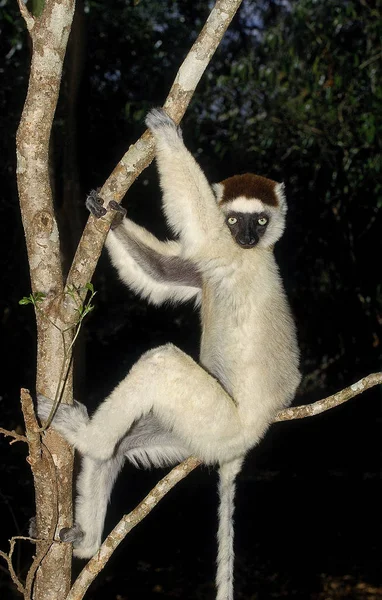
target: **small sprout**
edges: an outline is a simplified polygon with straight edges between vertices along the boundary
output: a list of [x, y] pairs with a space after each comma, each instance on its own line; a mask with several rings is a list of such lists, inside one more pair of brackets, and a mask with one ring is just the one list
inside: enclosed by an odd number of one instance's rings
[[22, 305], [32, 304], [36, 307], [38, 303], [42, 302], [46, 297], [46, 294], [42, 292], [36, 292], [33, 294], [32, 292], [29, 296], [23, 297], [23, 298], [19, 300], [19, 304]]
[[89, 291], [94, 295], [95, 294], [94, 289], [94, 287], [92, 283], [86, 283], [85, 286], [85, 288]]
[[87, 283], [82, 289], [90, 292], [91, 294], [86, 304], [81, 305], [77, 310], [79, 315], [79, 321], [83, 321], [81, 320], [94, 309], [94, 305], [91, 304], [92, 300], [96, 293], [94, 290], [94, 287], [92, 283]]

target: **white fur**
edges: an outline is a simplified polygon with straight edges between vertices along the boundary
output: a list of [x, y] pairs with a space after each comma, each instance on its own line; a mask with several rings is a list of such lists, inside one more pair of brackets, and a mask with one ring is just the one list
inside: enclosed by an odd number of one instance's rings
[[215, 195], [215, 199], [217, 203], [220, 203], [222, 199], [224, 190], [224, 185], [221, 183], [213, 183], [211, 186], [213, 191]]
[[212, 190], [201, 169], [185, 146], [178, 130], [169, 124], [157, 127], [149, 120], [154, 113], [152, 110], [147, 119], [147, 124], [152, 130], [156, 144], [158, 169], [160, 174], [160, 183], [163, 193], [163, 208], [169, 225], [180, 240], [183, 250], [183, 255], [188, 258], [200, 253], [204, 255], [208, 248], [214, 247], [215, 251], [231, 236], [224, 224], [224, 217], [218, 207]]
[[285, 216], [287, 209], [286, 199], [285, 194], [285, 185], [282, 181], [282, 183], [276, 183], [275, 189], [275, 193], [277, 197], [278, 200], [280, 213], [284, 216]]
[[[167, 465], [192, 453], [205, 463], [220, 465], [220, 513], [217, 583], [217, 600], [233, 600], [233, 523], [235, 479], [246, 453], [262, 438], [278, 411], [291, 403], [300, 380], [298, 368], [299, 357], [295, 329], [278, 270], [270, 247], [282, 234], [284, 206], [273, 215], [277, 226], [271, 234], [266, 247], [259, 245], [252, 249], [243, 249], [236, 244], [224, 222], [224, 216], [201, 170], [185, 147], [174, 124], [163, 112], [152, 111], [146, 120], [156, 140], [158, 166], [164, 197], [164, 209], [168, 222], [179, 237], [179, 245], [161, 243], [144, 233], [142, 241], [161, 252], [179, 252], [197, 266], [203, 281], [201, 314], [202, 326], [200, 365], [170, 343], [143, 355], [88, 422], [77, 406], [70, 408], [73, 424], [68, 424], [68, 409], [60, 407], [53, 423], [81, 453], [102, 465], [113, 465], [108, 479], [102, 470], [89, 476], [84, 471], [79, 489], [84, 498], [77, 501], [84, 538], [76, 541], [77, 555], [90, 556], [99, 542], [101, 525], [94, 525], [84, 514], [90, 499], [92, 483], [104, 481], [105, 491], [97, 495], [97, 507], [91, 511], [91, 520], [104, 513], [112, 481], [121, 466], [117, 459], [122, 454], [134, 462], [161, 464], [161, 452]], [[152, 296], [153, 284], [139, 272], [139, 265], [129, 265], [124, 281], [146, 297]], [[126, 258], [113, 243], [113, 235], [107, 243], [114, 262], [122, 275]], [[39, 401], [39, 416], [45, 417], [49, 408], [44, 401]], [[91, 462], [85, 464], [85, 469], [95, 469]], [[183, 298], [171, 296], [175, 301]], [[73, 530], [77, 536], [78, 525]]]
[[235, 480], [242, 467], [243, 459], [236, 460], [222, 464], [219, 471], [219, 495], [220, 499], [219, 512], [218, 541], [218, 551], [216, 580], [217, 586], [217, 595], [216, 600], [233, 600], [234, 548], [233, 549], [234, 532], [233, 519], [235, 491]]
[[[123, 282], [136, 293], [155, 305], [159, 305], [167, 301], [175, 303], [193, 300], [197, 306], [200, 302], [201, 289], [193, 287], [176, 285], [162, 281], [155, 281], [139, 264], [119, 240], [116, 232], [111, 230], [108, 235], [106, 242], [106, 246], [113, 264]], [[173, 241], [161, 242], [145, 229], [129, 219], [125, 218], [119, 226], [125, 229], [128, 234], [139, 241], [143, 245], [156, 251], [166, 256], [180, 256], [182, 248], [179, 242]]]
[[224, 203], [221, 208], [225, 214], [232, 211], [242, 213], [259, 213], [264, 211], [265, 204], [259, 199], [255, 198], [249, 199], [245, 197], [241, 196], [235, 199]]
[[118, 454], [104, 462], [95, 461], [92, 457], [82, 456], [81, 470], [77, 480], [77, 492], [75, 505], [76, 525], [76, 529], [80, 531], [81, 537], [80, 544], [75, 544], [74, 551], [74, 556], [81, 558], [88, 558], [94, 555], [101, 543], [103, 528], [107, 507], [113, 486], [118, 475], [124, 463], [124, 459], [123, 455]]

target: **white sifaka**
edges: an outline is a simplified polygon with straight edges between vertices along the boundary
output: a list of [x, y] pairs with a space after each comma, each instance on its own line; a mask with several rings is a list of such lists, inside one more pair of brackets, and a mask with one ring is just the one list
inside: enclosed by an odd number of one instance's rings
[[[300, 380], [299, 355], [294, 324], [273, 253], [273, 246], [282, 235], [285, 225], [286, 203], [282, 184], [253, 174], [237, 175], [211, 187], [199, 166], [184, 145], [180, 129], [162, 109], [153, 109], [147, 116], [146, 123], [154, 136], [165, 217], [177, 239], [162, 243], [146, 230], [124, 217], [126, 211], [112, 201], [107, 208], [116, 211], [116, 217], [106, 243], [113, 264], [123, 282], [138, 294], [157, 305], [167, 301], [177, 303], [193, 300], [200, 309], [202, 330], [199, 365], [171, 343], [146, 352], [90, 418], [83, 404], [59, 405], [52, 424], [82, 455], [82, 468], [77, 482], [76, 517], [74, 527], [61, 531], [61, 540], [74, 542], [74, 555], [83, 558], [90, 558], [100, 546], [107, 504], [116, 478], [125, 460], [144, 467], [172, 465], [193, 454], [207, 465], [219, 465], [220, 495], [217, 572], [217, 600], [233, 600], [233, 520], [235, 481], [247, 452], [261, 440], [278, 411], [290, 405]], [[106, 212], [98, 195], [93, 193], [87, 198], [87, 207], [97, 218]], [[39, 395], [38, 413], [42, 421], [48, 417], [52, 404], [50, 400]]]

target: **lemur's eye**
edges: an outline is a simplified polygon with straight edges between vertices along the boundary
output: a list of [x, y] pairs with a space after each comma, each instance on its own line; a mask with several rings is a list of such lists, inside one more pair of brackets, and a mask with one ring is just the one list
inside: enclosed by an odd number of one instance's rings
[[233, 225], [237, 223], [237, 218], [232, 216], [228, 218], [227, 221], [229, 225]]
[[265, 217], [262, 217], [258, 219], [257, 223], [262, 226], [266, 225], [268, 221], [269, 220]]

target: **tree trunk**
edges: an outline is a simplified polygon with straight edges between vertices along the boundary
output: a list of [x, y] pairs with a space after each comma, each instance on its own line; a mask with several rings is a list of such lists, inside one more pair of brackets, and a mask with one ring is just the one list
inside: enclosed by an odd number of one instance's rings
[[[41, 292], [47, 295], [45, 300], [38, 303], [39, 308], [36, 312], [38, 337], [37, 342], [37, 362], [36, 391], [54, 399], [59, 383], [65, 358], [63, 339], [60, 329], [68, 327], [63, 318], [64, 299], [58, 228], [53, 208], [49, 171], [49, 140], [60, 87], [63, 62], [74, 10], [74, 0], [46, 0], [44, 9], [40, 17], [32, 17], [20, 0], [20, 9], [31, 35], [33, 48], [28, 92], [17, 135], [17, 179], [21, 211], [26, 240], [30, 270], [32, 293]], [[44, 435], [45, 450], [40, 454], [40, 460], [31, 461], [36, 493], [36, 513], [37, 537], [42, 540], [50, 540], [62, 526], [70, 526], [72, 521], [72, 495], [71, 490], [73, 455], [71, 447], [52, 429]], [[52, 543], [42, 559], [37, 571], [33, 595], [36, 600], [60, 600], [66, 597], [70, 586], [71, 562], [71, 546], [57, 542]], [[63, 397], [64, 401], [71, 401], [71, 373], [69, 375]], [[47, 471], [47, 454], [53, 459], [55, 474], [50, 467]], [[72, 332], [70, 329], [64, 336], [66, 345], [70, 343]], [[43, 550], [44, 542], [37, 545], [37, 553]]]

